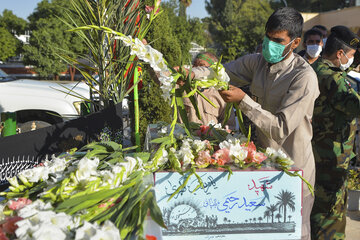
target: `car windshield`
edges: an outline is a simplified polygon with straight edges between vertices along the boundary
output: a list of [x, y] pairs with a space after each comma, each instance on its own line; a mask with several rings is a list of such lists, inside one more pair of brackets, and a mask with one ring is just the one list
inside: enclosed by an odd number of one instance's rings
[[0, 70], [0, 82], [4, 82], [16, 80], [16, 78], [11, 76], [10, 76], [7, 74], [1, 69]]

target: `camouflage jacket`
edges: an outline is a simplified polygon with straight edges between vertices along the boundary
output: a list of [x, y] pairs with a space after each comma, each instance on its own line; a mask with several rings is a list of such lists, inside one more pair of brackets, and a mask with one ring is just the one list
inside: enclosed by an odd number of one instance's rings
[[[346, 73], [333, 66], [331, 62], [323, 59], [320, 59], [312, 65], [317, 74], [319, 83], [320, 94], [315, 103], [313, 119], [313, 145], [317, 170], [318, 171], [329, 169], [347, 169], [349, 160], [354, 156], [353, 149], [356, 127], [356, 123], [355, 118], [360, 117], [360, 97], [352, 87], [346, 78]], [[345, 172], [341, 171], [343, 175]]]

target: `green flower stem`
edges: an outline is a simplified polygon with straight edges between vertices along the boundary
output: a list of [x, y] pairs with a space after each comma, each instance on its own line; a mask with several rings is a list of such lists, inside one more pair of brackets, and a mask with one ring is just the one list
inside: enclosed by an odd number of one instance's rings
[[299, 171], [294, 171], [296, 172], [292, 173], [286, 168], [282, 168], [280, 169], [284, 171], [284, 172], [290, 176], [295, 177], [299, 177], [307, 186], [313, 197], [314, 195], [314, 189], [312, 185], [302, 176], [297, 172]]
[[175, 192], [169, 197], [168, 201], [169, 201], [184, 188], [187, 184], [191, 177], [195, 172], [194, 169], [196, 168], [192, 168], [188, 170], [184, 173], [189, 172], [189, 174], [181, 186], [179, 186]]

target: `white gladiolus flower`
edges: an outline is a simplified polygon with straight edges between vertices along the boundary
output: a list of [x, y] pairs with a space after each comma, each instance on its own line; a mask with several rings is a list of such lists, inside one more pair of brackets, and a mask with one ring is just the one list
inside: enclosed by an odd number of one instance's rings
[[183, 143], [179, 151], [175, 154], [177, 158], [183, 161], [183, 166], [181, 167], [185, 168], [190, 164], [192, 163], [195, 157], [192, 153], [192, 149], [191, 146], [193, 142], [191, 139], [186, 139], [182, 141]]
[[85, 221], [82, 227], [81, 227], [76, 230], [75, 239], [76, 240], [88, 240], [92, 239], [92, 235], [93, 237], [96, 233], [98, 226]]
[[116, 227], [111, 221], [107, 220], [108, 221], [105, 221], [100, 231], [98, 230], [94, 236], [90, 239], [97, 240], [121, 240], [119, 231]]
[[28, 236], [32, 236], [32, 235], [35, 231], [39, 229], [40, 226], [38, 225], [33, 225], [28, 219], [24, 219], [17, 222], [16, 224], [18, 227], [15, 231], [16, 236], [20, 239], [32, 239]]
[[199, 152], [206, 149], [206, 142], [199, 140], [194, 140], [193, 143], [192, 148], [193, 148], [195, 152]]
[[11, 178], [7, 178], [8, 182], [12, 185], [11, 186], [17, 187], [16, 188], [20, 187], [19, 182], [18, 184], [17, 177], [15, 176]]
[[33, 238], [33, 239], [40, 240], [63, 240], [67, 239], [67, 235], [64, 233], [65, 232], [55, 225], [48, 223], [44, 223], [46, 224], [42, 224], [39, 229], [38, 229], [32, 234]]
[[42, 166], [38, 166], [30, 169], [25, 170], [18, 174], [25, 178], [30, 182], [34, 182], [35, 183], [40, 181], [41, 180], [45, 181], [48, 179], [49, 171], [47, 167]]
[[119, 165], [124, 167], [127, 174], [127, 175], [131, 173], [134, 170], [138, 163], [138, 160], [132, 157], [128, 157], [130, 156], [124, 158], [126, 162], [119, 163], [121, 164]]
[[55, 158], [50, 161], [46, 161], [44, 164], [44, 166], [47, 166], [49, 170], [49, 173], [63, 172], [65, 170], [66, 166], [66, 160], [62, 158]]
[[267, 148], [265, 154], [270, 158], [273, 160], [276, 158], [277, 154], [276, 150], [272, 148], [268, 147]]
[[37, 200], [31, 203], [32, 204], [27, 205], [18, 211], [18, 216], [19, 216], [23, 218], [27, 218], [32, 216], [36, 214], [37, 212], [45, 210], [49, 210], [53, 208], [52, 207], [50, 203], [46, 203], [46, 205], [43, 201], [39, 200]]
[[0, 222], [5, 219], [5, 214], [4, 216], [3, 210], [5, 206], [1, 204], [0, 205]]
[[95, 158], [94, 160], [91, 160], [87, 158], [84, 158], [80, 160], [78, 164], [78, 168], [75, 174], [78, 181], [82, 181], [83, 180], [88, 181], [91, 176], [98, 176], [97, 169], [99, 163], [99, 159]]
[[247, 157], [248, 153], [248, 151], [238, 143], [234, 145], [231, 145], [229, 153], [230, 158], [234, 160], [235, 163], [239, 163], [237, 162], [242, 161]]
[[73, 225], [73, 221], [71, 217], [71, 216], [68, 215], [62, 212], [54, 215], [49, 219], [52, 224], [58, 227], [64, 231], [67, 231], [68, 227], [69, 227]]
[[126, 36], [116, 36], [115, 39], [119, 39], [127, 46], [131, 46], [133, 45], [132, 36], [130, 35]]
[[131, 51], [130, 53], [131, 55], [135, 55], [139, 58], [143, 60], [147, 53], [147, 50], [144, 44], [137, 38], [135, 40], [135, 45], [134, 43], [131, 47]]
[[168, 160], [168, 155], [169, 155], [167, 151], [164, 149], [162, 151], [162, 156], [158, 159], [157, 166], [160, 166], [166, 164]]

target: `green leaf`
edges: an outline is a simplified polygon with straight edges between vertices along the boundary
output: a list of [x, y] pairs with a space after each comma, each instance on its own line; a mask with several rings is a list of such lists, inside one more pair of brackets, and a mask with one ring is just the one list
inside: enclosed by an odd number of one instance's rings
[[151, 140], [151, 144], [152, 143], [158, 144], [166, 142], [171, 140], [170, 136], [168, 136], [164, 137], [158, 138]]
[[153, 193], [153, 192], [150, 191], [147, 196], [148, 202], [149, 200], [149, 205], [148, 210], [149, 208], [151, 218], [160, 226], [164, 228], [167, 228], [164, 222], [162, 215], [162, 213], [158, 205], [157, 204], [156, 199]]

